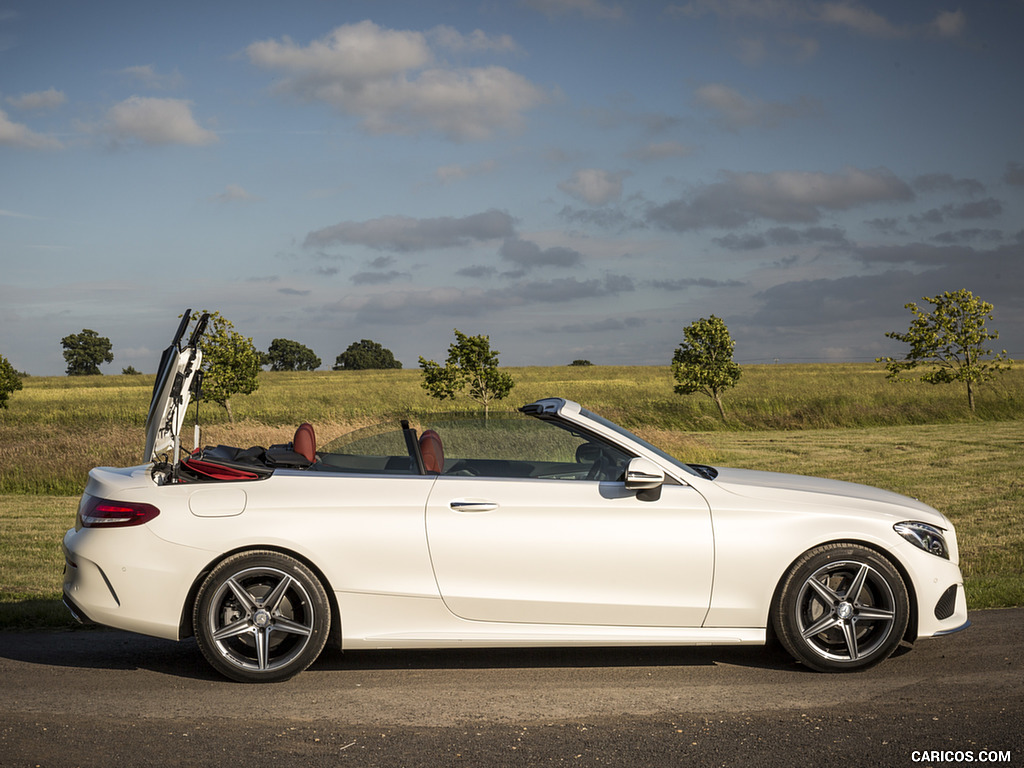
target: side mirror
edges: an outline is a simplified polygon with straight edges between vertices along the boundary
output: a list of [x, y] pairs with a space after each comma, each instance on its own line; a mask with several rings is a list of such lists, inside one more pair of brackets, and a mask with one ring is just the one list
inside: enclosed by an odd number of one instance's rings
[[[649, 460], [641, 457], [634, 457], [629, 462], [626, 469], [624, 485], [626, 489], [641, 492], [647, 492], [659, 490], [665, 481], [664, 471], [656, 464]], [[645, 500], [648, 495], [644, 495]]]

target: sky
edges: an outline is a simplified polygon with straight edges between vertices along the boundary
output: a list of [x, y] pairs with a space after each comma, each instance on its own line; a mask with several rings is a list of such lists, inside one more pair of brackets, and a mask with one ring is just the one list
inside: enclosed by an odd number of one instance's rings
[[884, 334], [910, 326], [908, 303], [964, 287], [995, 306], [996, 349], [1024, 359], [1024, 1], [855, 2], [815, 0], [481, 0], [114, 1], [0, 0], [0, 355], [31, 375], [63, 375], [62, 338], [87, 328], [111, 339], [115, 360], [103, 372], [153, 371], [185, 308], [217, 310], [264, 352], [277, 337], [313, 348], [327, 370], [352, 342], [372, 338], [412, 369], [420, 356], [443, 361], [455, 330], [488, 336], [503, 365], [564, 365], [581, 357], [599, 365], [668, 365], [688, 323], [713, 314], [727, 322], [741, 363], [863, 361], [907, 351]]

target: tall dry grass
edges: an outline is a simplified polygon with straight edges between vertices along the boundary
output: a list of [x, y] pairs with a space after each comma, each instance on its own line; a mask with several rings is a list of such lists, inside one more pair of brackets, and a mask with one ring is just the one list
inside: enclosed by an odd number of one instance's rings
[[[705, 461], [689, 435], [707, 432], [862, 428], [926, 424], [965, 424], [1024, 420], [1024, 369], [1018, 368], [979, 389], [977, 413], [968, 411], [965, 397], [957, 387], [890, 383], [881, 366], [869, 364], [745, 366], [739, 385], [724, 396], [729, 421], [723, 423], [710, 399], [697, 395], [675, 395], [668, 367], [536, 367], [508, 369], [517, 383], [510, 397], [496, 408], [508, 410], [546, 396], [565, 396], [630, 428], [650, 435], [686, 460]], [[10, 410], [0, 412], [0, 493], [76, 494], [81, 492], [89, 468], [100, 465], [126, 466], [142, 462], [144, 424], [154, 376], [120, 376], [29, 378], [10, 401]], [[219, 405], [201, 404], [202, 444], [260, 445], [287, 442], [298, 423], [311, 421], [323, 443], [353, 428], [385, 419], [432, 417], [447, 410], [474, 408], [472, 401], [438, 402], [421, 389], [419, 370], [339, 372], [263, 373], [256, 393], [233, 398], [234, 425]], [[195, 406], [190, 407], [182, 442], [190, 448]]]

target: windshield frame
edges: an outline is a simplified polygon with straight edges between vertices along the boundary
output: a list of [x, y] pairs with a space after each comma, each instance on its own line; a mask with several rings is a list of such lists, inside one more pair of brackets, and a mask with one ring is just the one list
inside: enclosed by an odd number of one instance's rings
[[688, 476], [700, 476], [700, 474], [687, 464], [672, 456], [662, 449], [654, 445], [621, 426], [585, 408], [580, 407], [579, 412], [580, 416], [599, 425], [604, 428], [614, 433], [619, 437], [637, 445], [667, 463], [672, 467], [681, 470]]

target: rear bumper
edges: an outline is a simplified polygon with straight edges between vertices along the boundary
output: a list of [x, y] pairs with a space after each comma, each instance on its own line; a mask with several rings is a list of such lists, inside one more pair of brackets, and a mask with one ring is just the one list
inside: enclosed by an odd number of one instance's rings
[[63, 586], [63, 601], [76, 619], [85, 623], [93, 623], [171, 640], [179, 639], [182, 616], [193, 580], [188, 574], [200, 574], [210, 554], [190, 548], [168, 544], [141, 527], [106, 530], [91, 529], [69, 530], [63, 540], [65, 567]]
[[79, 624], [86, 625], [95, 625], [96, 623], [89, 618], [84, 610], [74, 602], [74, 600], [65, 592], [62, 597], [62, 601], [64, 605]]

